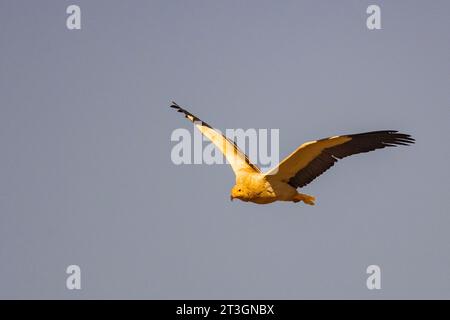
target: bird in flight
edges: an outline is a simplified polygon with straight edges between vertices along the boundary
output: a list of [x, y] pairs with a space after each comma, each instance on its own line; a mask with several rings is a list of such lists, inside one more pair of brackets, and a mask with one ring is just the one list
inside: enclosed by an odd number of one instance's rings
[[237, 181], [231, 190], [230, 199], [239, 199], [246, 202], [251, 202], [259, 204], [266, 204], [279, 201], [303, 202], [310, 205], [314, 205], [315, 197], [297, 192], [297, 188], [301, 188], [307, 185], [320, 175], [330, 168], [340, 159], [355, 154], [363, 153], [387, 147], [392, 147], [411, 144], [415, 141], [410, 135], [401, 133], [393, 130], [377, 131], [355, 134], [336, 136], [304, 143], [275, 167], [264, 173], [255, 165], [251, 163], [247, 155], [238, 148], [237, 144], [174, 102], [169, 106], [184, 114], [186, 118], [193, 122], [200, 132], [209, 139], [221, 151], [234, 171]]

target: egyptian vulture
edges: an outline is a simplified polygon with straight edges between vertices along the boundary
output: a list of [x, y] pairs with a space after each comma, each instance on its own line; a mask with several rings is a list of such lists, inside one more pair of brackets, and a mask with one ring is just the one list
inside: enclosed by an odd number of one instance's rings
[[387, 147], [412, 144], [415, 140], [409, 134], [403, 134], [393, 130], [378, 131], [330, 137], [323, 139], [304, 143], [275, 167], [264, 173], [255, 165], [250, 162], [246, 154], [241, 151], [235, 143], [195, 116], [172, 101], [171, 107], [184, 114], [200, 131], [205, 136], [221, 151], [234, 171], [237, 181], [231, 190], [230, 199], [232, 200], [236, 198], [246, 202], [251, 202], [259, 204], [265, 204], [277, 201], [290, 201], [297, 202], [302, 201], [307, 204], [314, 205], [315, 197], [297, 192], [297, 188], [301, 188], [307, 185], [320, 175], [330, 168], [340, 159], [355, 154], [363, 153]]

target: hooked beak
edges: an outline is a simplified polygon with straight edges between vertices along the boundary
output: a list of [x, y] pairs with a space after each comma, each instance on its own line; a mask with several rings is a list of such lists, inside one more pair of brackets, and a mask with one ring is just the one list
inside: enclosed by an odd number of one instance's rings
[[232, 200], [234, 199], [232, 195], [230, 195], [230, 201], [234, 201]]

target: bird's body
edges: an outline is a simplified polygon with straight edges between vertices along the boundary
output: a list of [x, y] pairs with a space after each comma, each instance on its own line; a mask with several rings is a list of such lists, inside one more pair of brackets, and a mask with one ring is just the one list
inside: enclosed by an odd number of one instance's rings
[[309, 202], [314, 202], [314, 197], [298, 193], [296, 189], [287, 183], [274, 179], [270, 179], [270, 176], [257, 172], [248, 172], [244, 174], [238, 175], [236, 179], [236, 183], [231, 192], [231, 199], [236, 198], [246, 202], [251, 202], [259, 204], [266, 204], [278, 201], [291, 201], [296, 202], [305, 200], [309, 200]]
[[383, 148], [414, 143], [414, 139], [410, 136], [393, 130], [376, 131], [349, 135], [336, 136], [304, 143], [275, 167], [265, 173], [261, 172], [258, 167], [251, 163], [246, 155], [232, 141], [192, 114], [174, 103], [170, 106], [185, 114], [186, 118], [193, 122], [203, 135], [210, 139], [221, 152], [225, 155], [235, 174], [236, 180], [230, 195], [231, 200], [236, 198], [246, 202], [251, 202], [259, 204], [266, 204], [278, 201], [288, 201], [297, 202], [302, 201], [307, 204], [314, 205], [315, 198], [309, 195], [298, 193], [297, 189], [305, 186], [334, 165], [338, 160], [351, 155]]

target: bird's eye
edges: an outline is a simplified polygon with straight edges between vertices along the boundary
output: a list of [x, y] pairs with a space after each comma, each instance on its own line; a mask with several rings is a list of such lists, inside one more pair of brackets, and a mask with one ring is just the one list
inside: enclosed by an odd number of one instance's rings
[[241, 192], [241, 189], [238, 189], [238, 192]]

